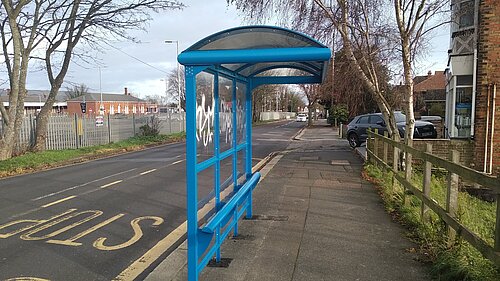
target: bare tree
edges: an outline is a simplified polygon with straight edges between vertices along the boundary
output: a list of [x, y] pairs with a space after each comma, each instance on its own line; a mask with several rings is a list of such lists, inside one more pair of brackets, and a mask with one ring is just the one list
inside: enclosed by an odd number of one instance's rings
[[[387, 38], [387, 34], [393, 34], [391, 26], [384, 15], [384, 0], [343, 0], [329, 1], [329, 6], [323, 0], [271, 0], [267, 1], [251, 0], [227, 0], [233, 4], [250, 18], [260, 20], [267, 19], [278, 16], [282, 23], [306, 33], [320, 40], [333, 41], [334, 29], [338, 32], [342, 41], [342, 46], [349, 61], [362, 82], [377, 104], [387, 124], [387, 128], [393, 139], [399, 140], [399, 136], [391, 105], [384, 95], [384, 91], [378, 79], [377, 69], [377, 62], [382, 63], [391, 60], [392, 41]], [[355, 55], [355, 50], [359, 51], [359, 55]]]
[[313, 116], [312, 114], [315, 109], [315, 107], [321, 95], [321, 90], [319, 85], [309, 84], [301, 84], [299, 86], [302, 92], [307, 100], [308, 104], [308, 126], [312, 126], [312, 121]]
[[[184, 67], [180, 65], [180, 74], [177, 73], [177, 68], [170, 71], [167, 76], [167, 97], [171, 100], [178, 104], [180, 99], [180, 103], [181, 107], [184, 111], [186, 110], [185, 105], [185, 82]], [[180, 88], [179, 86], [179, 77], [180, 79]], [[179, 88], [181, 93], [179, 95]]]
[[81, 83], [83, 84], [75, 85], [74, 85], [70, 87], [66, 87], [66, 97], [67, 99], [71, 99], [82, 96], [88, 93], [89, 92], [89, 88], [85, 84]]
[[[19, 130], [21, 126], [24, 115], [24, 99], [26, 95], [26, 83], [28, 63], [31, 52], [37, 47], [38, 43], [36, 39], [35, 25], [31, 28], [23, 25], [25, 15], [24, 10], [30, 7], [33, 15], [39, 15], [42, 6], [39, 0], [30, 5], [30, 1], [18, 1], [14, 2], [6, 0], [2, 0], [0, 6], [0, 31], [5, 69], [8, 75], [9, 81], [9, 109], [5, 108], [0, 102], [0, 111], [4, 128], [0, 137], [0, 161], [11, 157], [18, 142]], [[29, 32], [29, 37], [24, 34]]]
[[[4, 15], [1, 28], [3, 51], [11, 83], [11, 99], [8, 113], [4, 108], [2, 114], [6, 113], [5, 122], [9, 124], [0, 142], [11, 143], [19, 127], [16, 122], [20, 124], [18, 114], [14, 114], [13, 108], [23, 109], [25, 86], [29, 57], [39, 59], [43, 62], [51, 88], [45, 103], [37, 117], [36, 138], [33, 150], [41, 150], [45, 148], [45, 143], [48, 117], [55, 101], [56, 96], [64, 80], [72, 60], [77, 59], [90, 60], [85, 51], [91, 48], [98, 49], [111, 38], [122, 40], [136, 40], [127, 34], [131, 30], [143, 29], [151, 17], [150, 13], [176, 9], [180, 9], [185, 6], [178, 1], [160, 0], [135, 0], [117, 1], [77, 0], [73, 1], [63, 0], [10, 1], [2, 0], [0, 14]], [[12, 148], [1, 145], [0, 158], [10, 157]], [[36, 47], [45, 49], [33, 55], [33, 51]]]
[[[407, 145], [413, 146], [413, 135], [415, 123], [414, 114], [413, 79], [413, 63], [418, 50], [427, 34], [434, 29], [446, 23], [446, 21], [439, 21], [432, 23], [430, 22], [438, 15], [446, 13], [445, 7], [449, 4], [447, 0], [393, 0], [396, 21], [398, 29], [398, 38], [400, 43], [401, 59], [403, 68], [406, 123], [405, 141]], [[409, 178], [411, 174], [411, 168], [412, 158], [410, 153], [406, 158], [406, 176]]]

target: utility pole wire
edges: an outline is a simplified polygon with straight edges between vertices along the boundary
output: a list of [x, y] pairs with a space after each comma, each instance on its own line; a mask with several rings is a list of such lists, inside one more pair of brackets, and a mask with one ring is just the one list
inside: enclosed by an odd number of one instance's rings
[[152, 68], [165, 74], [168, 74], [168, 72], [154, 66], [132, 55], [127, 53], [124, 51], [104, 41], [101, 41], [104, 43], [114, 49], [130, 57], [131, 58], [136, 60], [143, 64]]

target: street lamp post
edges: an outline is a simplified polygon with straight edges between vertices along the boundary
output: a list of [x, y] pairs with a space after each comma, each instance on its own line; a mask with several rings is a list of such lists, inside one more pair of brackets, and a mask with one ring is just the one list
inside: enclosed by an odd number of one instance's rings
[[178, 104], [178, 108], [179, 114], [181, 111], [181, 90], [180, 71], [180, 66], [177, 60], [177, 58], [179, 54], [179, 41], [177, 40], [165, 40], [165, 43], [172, 44], [170, 43], [175, 43], [176, 45], [176, 57], [177, 71], [177, 75], [178, 93], [179, 99]]
[[98, 67], [99, 71], [99, 86], [100, 98], [99, 115], [104, 115], [104, 107], [103, 103], [102, 88], [102, 79], [101, 68], [100, 66]]

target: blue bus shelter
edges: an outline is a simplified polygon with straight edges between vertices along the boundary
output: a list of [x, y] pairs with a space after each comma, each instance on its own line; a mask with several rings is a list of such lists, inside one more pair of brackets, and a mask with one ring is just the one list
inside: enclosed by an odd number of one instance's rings
[[329, 48], [306, 35], [287, 29], [269, 26], [247, 26], [226, 30], [206, 37], [179, 54], [178, 61], [185, 66], [187, 143], [187, 190], [188, 244], [188, 280], [198, 280], [199, 274], [212, 258], [220, 262], [220, 248], [225, 238], [232, 232], [234, 236], [238, 236], [238, 220], [244, 215], [248, 218], [252, 218], [252, 192], [261, 177], [259, 172], [252, 173], [252, 90], [264, 84], [292, 84], [321, 83], [325, 76], [331, 53]]

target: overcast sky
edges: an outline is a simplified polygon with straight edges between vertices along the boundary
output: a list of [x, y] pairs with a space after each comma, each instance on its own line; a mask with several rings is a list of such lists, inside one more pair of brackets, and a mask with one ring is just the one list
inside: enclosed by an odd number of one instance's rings
[[[97, 54], [103, 65], [101, 69], [102, 89], [103, 93], [122, 93], [125, 86], [130, 92], [141, 97], [148, 95], [164, 95], [166, 86], [165, 81], [166, 73], [176, 68], [176, 44], [165, 44], [164, 40], [179, 40], [179, 53], [204, 37], [222, 30], [238, 26], [244, 25], [233, 6], [227, 6], [226, 0], [212, 0], [208, 1], [196, 0], [183, 0], [187, 7], [180, 11], [169, 11], [165, 13], [155, 15], [146, 32], [138, 32], [132, 33], [143, 43], [139, 44], [129, 42], [113, 43], [114, 48], [110, 47], [103, 53]], [[426, 74], [428, 70], [442, 70], [446, 67], [449, 36], [448, 27], [437, 32], [432, 42], [425, 60], [421, 61], [417, 70], [417, 74]], [[99, 92], [99, 70], [98, 65], [86, 65], [85, 69], [72, 62], [68, 75], [65, 80], [78, 84], [83, 83], [89, 87], [91, 92]], [[30, 74], [28, 78], [28, 89], [44, 90], [49, 89], [45, 74], [39, 72]], [[130, 56], [135, 57], [153, 66], [149, 66], [134, 59]]]

